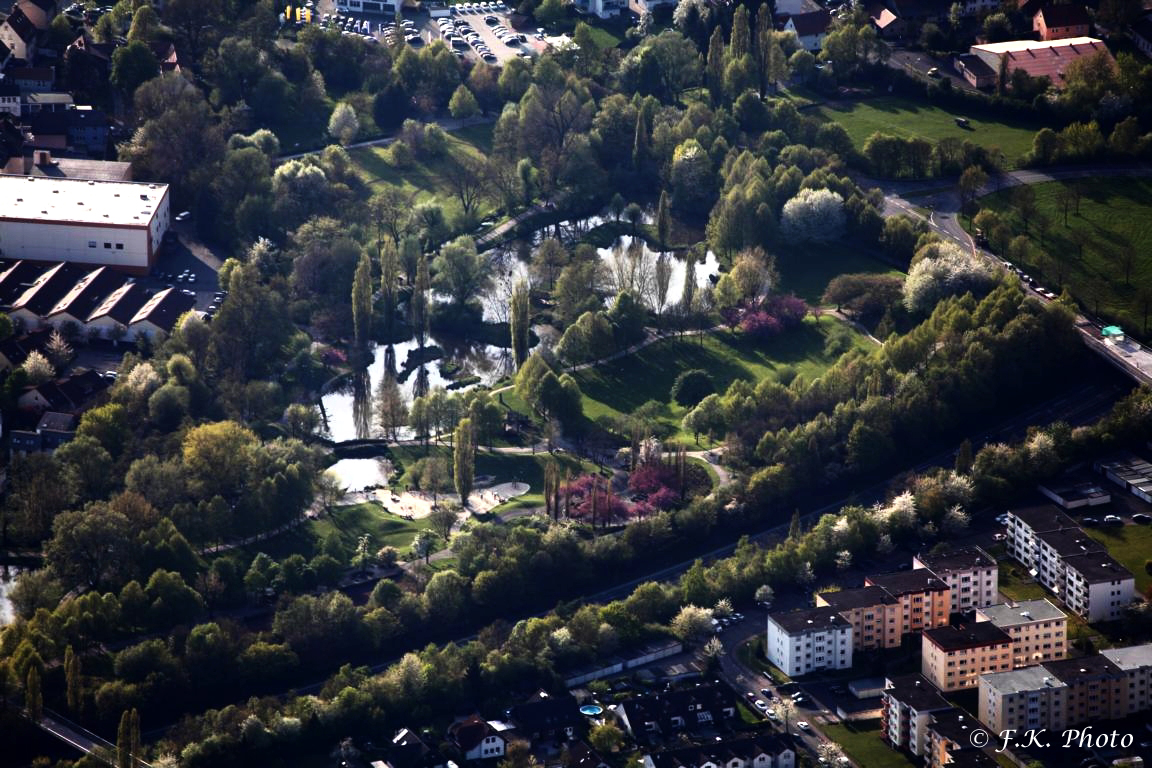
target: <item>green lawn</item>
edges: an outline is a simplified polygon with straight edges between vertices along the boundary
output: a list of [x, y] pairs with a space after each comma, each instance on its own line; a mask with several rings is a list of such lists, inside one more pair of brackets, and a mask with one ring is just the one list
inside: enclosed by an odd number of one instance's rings
[[871, 720], [850, 723], [822, 725], [821, 729], [829, 740], [839, 745], [844, 753], [860, 768], [911, 768], [916, 765], [904, 753], [891, 749], [882, 738], [880, 730], [881, 720]]
[[347, 548], [354, 549], [359, 537], [366, 533], [372, 536], [374, 547], [393, 546], [402, 553], [407, 551], [418, 532], [428, 527], [425, 520], [407, 520], [388, 513], [379, 504], [367, 502], [335, 509], [332, 514], [309, 524], [318, 541], [331, 534], [338, 535]]
[[[1152, 234], [1152, 179], [1116, 178], [1094, 178], [1033, 185], [1038, 210], [1047, 223], [1043, 227], [1032, 221], [1029, 233], [1035, 244], [1049, 255], [1040, 262], [1026, 264], [1027, 270], [1055, 292], [1066, 286], [1086, 310], [1124, 326], [1131, 333], [1148, 337], [1147, 303], [1152, 303]], [[1024, 227], [1012, 204], [1010, 190], [983, 197], [980, 205], [1005, 215], [1014, 235], [1024, 233]], [[1066, 225], [1062, 208], [1058, 201], [1061, 191], [1074, 185], [1082, 191], [1079, 212], [1070, 209]], [[1038, 235], [1042, 228], [1044, 233], [1042, 243]]]
[[877, 131], [908, 138], [918, 137], [934, 141], [949, 137], [967, 140], [988, 148], [997, 147], [1003, 151], [1008, 166], [1014, 168], [1021, 156], [1031, 149], [1034, 135], [1043, 125], [1015, 120], [994, 121], [969, 116], [969, 128], [960, 128], [955, 122], [956, 113], [916, 100], [895, 96], [881, 96], [857, 101], [837, 102], [819, 107], [814, 112], [826, 120], [839, 123], [844, 126], [859, 151], [868, 137]]
[[1007, 597], [1015, 601], [1019, 601], [1051, 597], [1050, 593], [1042, 586], [1024, 575], [1023, 567], [1018, 564], [1005, 564], [999, 568], [999, 590]]
[[1152, 583], [1152, 579], [1145, 569], [1145, 562], [1152, 557], [1152, 526], [1138, 525], [1115, 526], [1084, 528], [1086, 533], [1106, 547], [1110, 555], [1131, 571], [1135, 578], [1135, 586], [1137, 593], [1144, 594]]
[[[811, 380], [823, 374], [835, 360], [824, 353], [825, 334], [837, 321], [830, 317], [808, 318], [802, 328], [768, 342], [755, 342], [738, 333], [723, 331], [701, 337], [670, 338], [651, 345], [632, 355], [577, 373], [575, 377], [583, 394], [584, 414], [593, 421], [608, 416], [618, 417], [630, 413], [648, 401], [656, 401], [663, 407], [658, 419], [684, 442], [692, 442], [692, 435], [680, 431], [680, 423], [688, 409], [671, 401], [669, 391], [677, 374], [690, 369], [703, 369], [711, 374], [718, 392], [723, 392], [735, 379], [743, 379], [755, 384], [766, 378], [778, 378], [785, 368]], [[857, 345], [869, 349], [870, 341], [857, 335]]]
[[803, 249], [787, 249], [777, 257], [777, 265], [780, 275], [781, 290], [794, 293], [812, 304], [818, 304], [829, 282], [839, 275], [851, 273], [873, 273], [903, 276], [902, 272], [883, 261], [874, 254], [860, 248], [858, 243], [835, 242], [811, 245]]
[[[439, 158], [415, 158], [411, 166], [406, 168], [397, 168], [389, 162], [388, 148], [379, 146], [355, 148], [348, 151], [358, 174], [370, 185], [385, 183], [396, 185], [414, 197], [414, 203], [433, 200], [441, 205], [449, 222], [460, 222], [463, 217], [462, 207], [443, 173], [455, 159], [464, 156], [481, 157], [490, 153], [493, 124], [479, 124], [459, 131], [448, 133], [446, 156]], [[482, 200], [475, 214], [477, 218], [484, 218], [495, 209], [490, 200]]]

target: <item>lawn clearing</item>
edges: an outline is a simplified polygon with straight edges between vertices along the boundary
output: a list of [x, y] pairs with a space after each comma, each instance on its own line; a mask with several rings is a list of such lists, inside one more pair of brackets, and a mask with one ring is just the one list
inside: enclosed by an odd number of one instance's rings
[[844, 753], [860, 768], [912, 768], [915, 764], [904, 753], [890, 748], [881, 736], [881, 720], [870, 720], [838, 724], [828, 724], [819, 726], [829, 740], [839, 745]]
[[[389, 163], [388, 147], [378, 146], [352, 148], [348, 152], [357, 173], [370, 187], [385, 183], [396, 185], [405, 192], [414, 196], [413, 204], [432, 200], [441, 205], [448, 222], [460, 222], [463, 218], [462, 207], [445, 175], [455, 158], [466, 156], [477, 158], [485, 156], [491, 151], [492, 124], [485, 123], [476, 125], [448, 134], [445, 156], [439, 158], [415, 157], [410, 167], [398, 168]], [[484, 218], [496, 209], [490, 200], [482, 200], [474, 214], [476, 219]]]
[[[1152, 308], [1152, 255], [1152, 179], [1119, 177], [1071, 180], [1031, 185], [1036, 194], [1036, 206], [1047, 225], [1033, 220], [1029, 233], [1036, 245], [1049, 255], [1039, 263], [1024, 264], [1030, 273], [1056, 293], [1066, 286], [1087, 311], [1119, 324], [1131, 333], [1148, 337], [1148, 310]], [[1007, 190], [981, 198], [981, 205], [1004, 216], [1014, 235], [1024, 233], [1024, 225], [1011, 202], [1011, 192]], [[1078, 187], [1081, 196], [1078, 213], [1072, 206], [1065, 225], [1064, 209], [1059, 201], [1062, 191]], [[1037, 236], [1043, 228], [1043, 243]]]
[[1006, 564], [1001, 566], [999, 570], [999, 591], [1006, 597], [1017, 602], [1022, 601], [1041, 598], [1051, 598], [1050, 594], [1043, 586], [1024, 575], [1023, 566], [1014, 563], [1010, 565]]
[[[836, 360], [824, 353], [825, 335], [837, 321], [830, 317], [809, 317], [800, 329], [786, 333], [768, 342], [756, 342], [737, 332], [720, 331], [702, 336], [666, 339], [648, 346], [636, 353], [577, 373], [575, 377], [583, 394], [584, 415], [595, 421], [605, 417], [619, 418], [654, 400], [662, 406], [659, 419], [680, 442], [693, 443], [693, 435], [681, 431], [680, 424], [688, 409], [670, 400], [670, 388], [677, 375], [686, 370], [701, 369], [709, 371], [718, 392], [722, 392], [735, 380], [742, 379], [755, 384], [764, 379], [777, 379], [786, 371], [814, 379], [823, 374]], [[862, 348], [871, 348], [866, 337], [856, 336], [856, 343]]]
[[360, 537], [365, 534], [371, 535], [373, 547], [391, 546], [404, 553], [409, 549], [418, 532], [428, 527], [426, 520], [409, 520], [390, 514], [375, 502], [365, 502], [349, 506], [336, 508], [331, 514], [311, 522], [310, 526], [318, 542], [330, 535], [337, 535], [349, 551], [354, 550]]
[[858, 243], [840, 242], [812, 244], [802, 249], [789, 249], [777, 256], [777, 264], [780, 274], [781, 291], [794, 293], [811, 304], [818, 305], [829, 282], [838, 275], [854, 273], [889, 274], [903, 277], [904, 273], [881, 259], [877, 254], [861, 248]]
[[1043, 126], [1039, 124], [1015, 120], [994, 121], [968, 116], [969, 128], [962, 128], [954, 122], [958, 114], [926, 103], [902, 97], [886, 95], [857, 101], [842, 101], [826, 102], [813, 112], [828, 121], [840, 123], [846, 129], [857, 150], [861, 150], [868, 137], [877, 132], [908, 138], [920, 137], [934, 142], [944, 138], [966, 140], [987, 148], [997, 147], [1002, 150], [1008, 167], [1015, 168], [1021, 156], [1031, 149], [1035, 133]]
[[1152, 557], [1152, 526], [1138, 525], [1126, 525], [1122, 526], [1092, 527], [1084, 528], [1087, 534], [1107, 548], [1109, 554], [1132, 572], [1135, 578], [1135, 589], [1138, 594], [1145, 594], [1152, 582], [1152, 578], [1145, 569], [1145, 562]]

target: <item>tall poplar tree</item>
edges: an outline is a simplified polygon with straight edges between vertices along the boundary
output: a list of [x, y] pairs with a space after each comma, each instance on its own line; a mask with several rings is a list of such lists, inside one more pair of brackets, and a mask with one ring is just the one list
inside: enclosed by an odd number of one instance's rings
[[726, 58], [725, 53], [725, 46], [722, 28], [718, 26], [714, 29], [709, 42], [706, 59], [706, 77], [707, 85], [714, 106], [720, 105], [724, 92], [724, 78]]
[[518, 370], [527, 359], [529, 351], [530, 315], [530, 298], [528, 286], [524, 280], [519, 280], [514, 287], [510, 303], [510, 330], [512, 347], [515, 365]]
[[429, 331], [429, 298], [430, 282], [428, 262], [426, 255], [422, 253], [419, 256], [415, 284], [409, 301], [410, 317], [410, 322], [417, 339], [419, 347], [425, 346]]
[[394, 327], [397, 304], [397, 284], [400, 272], [400, 261], [396, 244], [393, 240], [386, 238], [381, 248], [380, 254], [381, 288], [383, 302], [384, 320], [384, 329], [386, 340], [390, 343], [394, 334]]
[[372, 286], [371, 263], [367, 251], [362, 251], [354, 275], [351, 298], [354, 334], [354, 341], [358, 350], [362, 352], [367, 349], [371, 334], [372, 316]]
[[28, 670], [25, 689], [25, 705], [30, 719], [34, 722], [39, 722], [43, 715], [43, 698], [40, 671], [36, 665], [31, 665]]
[[475, 471], [475, 451], [474, 438], [471, 419], [466, 417], [459, 422], [455, 432], [455, 443], [453, 455], [453, 469], [455, 488], [460, 497], [463, 506], [468, 507], [468, 498], [472, 490]]

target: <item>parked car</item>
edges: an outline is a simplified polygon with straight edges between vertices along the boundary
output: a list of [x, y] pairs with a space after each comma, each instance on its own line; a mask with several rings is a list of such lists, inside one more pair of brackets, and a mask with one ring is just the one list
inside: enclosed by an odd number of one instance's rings
[[1132, 521], [1136, 523], [1147, 524], [1152, 523], [1152, 516], [1142, 513], [1132, 514]]
[[810, 724], [806, 721], [797, 721], [796, 726], [800, 729], [806, 731], [810, 729]]
[[1084, 517], [1081, 521], [1083, 525], [1094, 526], [1099, 524], [1099, 520], [1093, 517]]
[[1123, 525], [1123, 520], [1119, 516], [1115, 515], [1106, 515], [1103, 519], [1106, 524], [1117, 525]]

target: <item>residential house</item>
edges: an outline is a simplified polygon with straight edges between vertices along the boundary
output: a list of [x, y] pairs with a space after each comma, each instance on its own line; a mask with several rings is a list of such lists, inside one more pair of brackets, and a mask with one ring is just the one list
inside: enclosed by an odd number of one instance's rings
[[948, 585], [951, 591], [951, 611], [959, 612], [994, 604], [998, 599], [998, 566], [996, 560], [978, 546], [966, 546], [943, 552], [922, 553], [914, 556], [913, 569], [928, 569]]
[[425, 744], [419, 735], [407, 728], [402, 728], [397, 731], [386, 748], [387, 760], [382, 762], [382, 768], [432, 768], [444, 763], [443, 759]]
[[899, 601], [878, 585], [819, 593], [815, 595], [816, 607], [831, 607], [852, 626], [853, 651], [897, 647], [902, 643], [903, 625], [897, 616], [901, 611]]
[[819, 670], [846, 669], [852, 667], [853, 641], [853, 626], [833, 607], [818, 607], [812, 609], [775, 613], [768, 615], [765, 653], [768, 659], [791, 678]]
[[976, 611], [976, 622], [990, 622], [1009, 634], [1013, 641], [1013, 667], [1019, 667], [1063, 659], [1067, 652], [1067, 615], [1045, 598], [1025, 601], [999, 604], [981, 608]]
[[1146, 56], [1152, 58], [1152, 12], [1145, 12], [1130, 28], [1130, 37], [1134, 45]]
[[1061, 90], [1064, 86], [1064, 75], [1070, 62], [1087, 56], [1102, 55], [1111, 60], [1112, 56], [1103, 41], [1088, 37], [1077, 37], [1067, 39], [1044, 41], [1021, 40], [998, 43], [991, 43], [971, 46], [969, 53], [982, 59], [993, 72], [999, 73], [1002, 63], [1009, 78], [1017, 68], [1034, 78], [1047, 77], [1054, 88]]
[[9, 371], [22, 365], [33, 351], [42, 352], [46, 348], [50, 335], [50, 329], [40, 329], [29, 333], [11, 336], [0, 343], [0, 370]]
[[1103, 505], [1111, 502], [1111, 494], [1093, 482], [1067, 482], [1038, 485], [1038, 490], [1045, 496], [1062, 508], [1068, 510]]
[[567, 760], [564, 765], [568, 768], [609, 768], [608, 763], [591, 747], [582, 739], [577, 739], [567, 745]]
[[21, 92], [19, 88], [16, 84], [6, 77], [0, 76], [0, 111], [5, 112], [15, 117], [21, 116]]
[[72, 95], [67, 93], [47, 92], [26, 93], [22, 94], [21, 113], [22, 117], [48, 112], [66, 113], [76, 108]]
[[508, 742], [502, 731], [478, 715], [474, 714], [468, 717], [453, 723], [448, 729], [448, 740], [457, 747], [466, 761], [499, 758], [504, 756]]
[[25, 13], [23, 9], [16, 5], [10, 14], [0, 25], [0, 42], [9, 50], [11, 59], [30, 64], [34, 62], [37, 51], [38, 40], [40, 35], [35, 25]]
[[756, 737], [708, 742], [701, 745], [668, 750], [643, 756], [643, 765], [647, 768], [793, 768], [797, 764], [794, 747], [780, 735], [773, 733], [763, 733]]
[[1049, 4], [1039, 9], [1033, 17], [1033, 31], [1037, 33], [1040, 41], [1048, 41], [1089, 36], [1091, 29], [1091, 21], [1085, 6], [1073, 4]]
[[18, 7], [41, 33], [48, 31], [58, 11], [55, 0], [18, 0], [14, 7]]
[[925, 757], [929, 747], [929, 736], [927, 730], [935, 714], [949, 711], [954, 708], [942, 695], [939, 689], [919, 674], [910, 674], [886, 679], [881, 698], [882, 703], [881, 732], [883, 738], [893, 749], [904, 749], [916, 756]]
[[69, 146], [68, 129], [68, 118], [66, 114], [55, 112], [39, 112], [34, 114], [22, 117], [21, 121], [28, 130], [26, 135], [27, 145], [35, 149], [44, 149], [60, 151], [67, 150]]
[[39, 177], [104, 181], [132, 181], [132, 164], [128, 162], [109, 161], [86, 158], [64, 158], [53, 156], [50, 150], [34, 150], [30, 148], [24, 154], [23, 166], [10, 168], [9, 172]]
[[1024, 565], [1035, 579], [1065, 603], [1068, 609], [1090, 621], [1118, 620], [1132, 600], [1134, 592], [1134, 579], [1131, 573], [1112, 558], [1099, 543], [1083, 532], [1073, 519], [1051, 505], [1009, 511], [1006, 532], [1008, 553]]
[[13, 304], [26, 291], [47, 271], [48, 266], [43, 263], [24, 260], [18, 260], [14, 262], [5, 263], [0, 272], [0, 306], [5, 312], [10, 312]]
[[508, 712], [508, 719], [515, 727], [517, 732], [533, 743], [544, 739], [560, 742], [565, 742], [579, 735], [585, 727], [586, 719], [579, 711], [579, 705], [573, 696], [566, 692], [554, 696], [541, 689], [529, 701], [514, 705]]
[[161, 333], [167, 334], [171, 331], [180, 317], [194, 308], [196, 299], [173, 288], [168, 288], [159, 291], [145, 302], [137, 312], [128, 325], [129, 333], [133, 338], [139, 338], [142, 334], [151, 337]]
[[8, 313], [13, 320], [22, 324], [24, 328], [35, 329], [45, 325], [43, 318], [67, 295], [81, 278], [90, 273], [91, 269], [83, 265], [64, 262], [60, 262], [43, 273], [12, 303]]
[[150, 44], [151, 50], [160, 66], [162, 72], [166, 72], [178, 73], [181, 71], [179, 56], [174, 44], [170, 41], [155, 41]]
[[136, 283], [125, 282], [122, 286], [111, 293], [104, 300], [88, 317], [85, 324], [89, 331], [102, 337], [115, 340], [118, 334], [123, 339], [131, 339], [129, 326], [138, 312], [150, 298], [148, 293]]
[[946, 625], [951, 611], [951, 588], [941, 579], [927, 569], [917, 569], [872, 575], [865, 578], [865, 586], [880, 586], [899, 602], [899, 609], [894, 617], [902, 635]]
[[86, 371], [28, 388], [17, 398], [17, 407], [23, 410], [41, 413], [51, 411], [78, 414], [90, 404], [93, 398], [107, 389], [110, 382], [94, 370]]
[[922, 637], [921, 675], [945, 692], [977, 687], [979, 675], [1013, 669], [1012, 637], [991, 622], [977, 622], [925, 630]]
[[691, 735], [702, 730], [714, 731], [727, 729], [738, 718], [734, 693], [725, 684], [706, 682], [690, 688], [678, 689], [640, 696], [622, 702], [617, 709], [617, 715], [623, 728], [640, 744], [669, 739], [679, 734]]
[[1100, 654], [1051, 662], [1043, 665], [1053, 676], [1063, 681], [1068, 687], [1068, 693], [1065, 700], [1066, 728], [1093, 721], [1118, 719], [1128, 715], [1128, 675], [1107, 657]]
[[0, 41], [0, 71], [7, 67], [12, 59], [12, 50], [2, 41]]
[[878, 36], [886, 40], [893, 40], [902, 38], [906, 32], [907, 25], [888, 4], [880, 0], [876, 0], [865, 7], [870, 21], [877, 32]]
[[10, 439], [10, 452], [12, 456], [43, 452], [51, 452], [74, 438], [76, 418], [73, 414], [46, 411], [41, 416], [34, 430], [13, 430], [9, 433]]
[[55, 79], [55, 72], [54, 67], [34, 67], [12, 68], [6, 71], [5, 76], [18, 86], [25, 96], [37, 93], [47, 93], [53, 91]]
[[90, 272], [74, 283], [70, 290], [43, 316], [43, 323], [59, 328], [68, 323], [72, 323], [79, 328], [83, 328], [88, 318], [103, 301], [125, 283], [124, 276], [114, 272], [105, 267], [101, 267]]
[[825, 9], [819, 10], [791, 15], [784, 26], [784, 30], [794, 32], [802, 48], [810, 52], [816, 52], [821, 50], [831, 22], [831, 13]]

